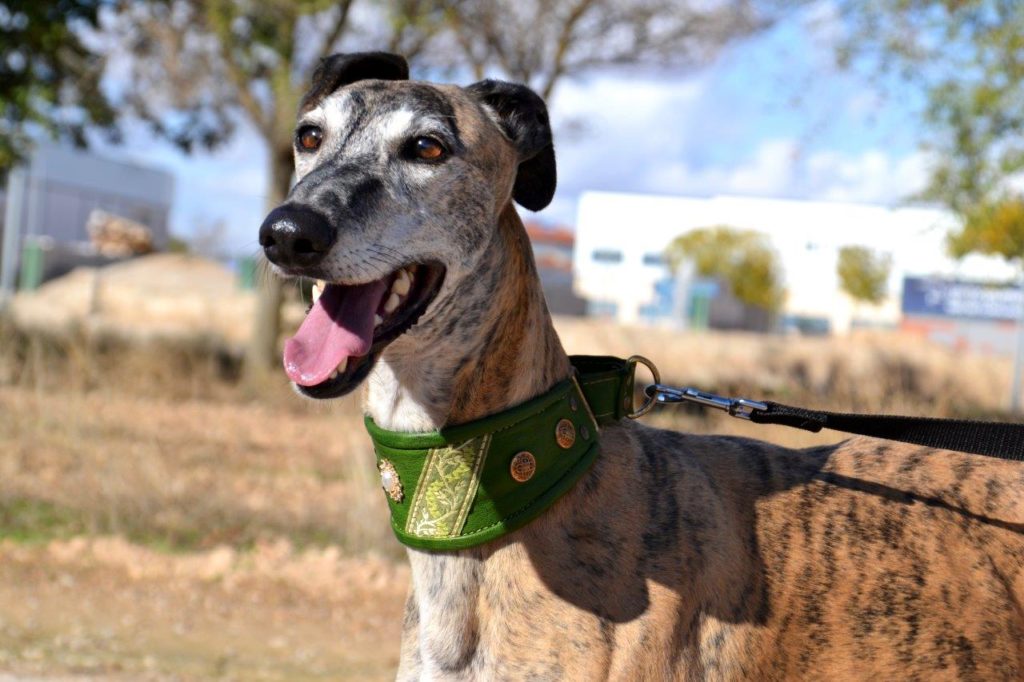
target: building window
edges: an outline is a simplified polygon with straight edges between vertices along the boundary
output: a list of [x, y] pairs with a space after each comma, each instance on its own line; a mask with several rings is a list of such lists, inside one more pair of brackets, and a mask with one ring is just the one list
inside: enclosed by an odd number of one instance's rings
[[623, 256], [620, 251], [606, 250], [595, 250], [592, 255], [592, 259], [596, 262], [607, 263], [618, 263], [623, 260]]
[[603, 301], [587, 301], [587, 314], [592, 317], [613, 318], [617, 316], [618, 308], [617, 304], [613, 302]]
[[651, 266], [662, 266], [666, 264], [666, 259], [662, 253], [648, 253], [644, 255], [642, 260], [644, 265]]

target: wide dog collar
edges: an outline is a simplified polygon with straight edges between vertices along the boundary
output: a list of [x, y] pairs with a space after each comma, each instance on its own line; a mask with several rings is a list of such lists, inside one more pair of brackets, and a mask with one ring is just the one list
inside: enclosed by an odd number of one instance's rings
[[537, 517], [572, 487], [593, 462], [599, 451], [599, 426], [615, 422], [632, 410], [634, 362], [606, 356], [571, 356], [575, 375], [539, 396], [507, 410], [466, 424], [424, 433], [403, 433], [381, 429], [368, 415], [364, 422], [373, 442], [378, 466], [390, 509], [392, 528], [399, 541], [410, 547], [433, 550], [462, 549], [490, 541], [520, 527]]

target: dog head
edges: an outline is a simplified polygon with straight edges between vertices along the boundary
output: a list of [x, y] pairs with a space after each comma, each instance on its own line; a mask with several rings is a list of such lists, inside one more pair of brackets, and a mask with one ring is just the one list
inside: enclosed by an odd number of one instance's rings
[[546, 107], [540, 97], [524, 86], [488, 80], [464, 88], [409, 81], [405, 59], [385, 52], [335, 55], [322, 62], [300, 106], [294, 141], [297, 182], [285, 202], [270, 213], [260, 229], [259, 243], [279, 274], [324, 280], [327, 284], [295, 337], [285, 345], [285, 371], [303, 393], [312, 397], [335, 397], [350, 391], [365, 378], [383, 349], [419, 321], [442, 298], [457, 295], [460, 281], [472, 276], [502, 213], [513, 200], [534, 211], [549, 204], [556, 186], [555, 161]]

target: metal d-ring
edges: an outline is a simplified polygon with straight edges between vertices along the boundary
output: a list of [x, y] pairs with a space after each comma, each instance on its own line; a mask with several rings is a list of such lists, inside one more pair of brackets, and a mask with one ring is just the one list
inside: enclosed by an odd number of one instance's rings
[[[634, 355], [625, 360], [635, 373], [635, 365], [639, 363], [643, 365], [649, 369], [653, 377], [655, 385], [660, 385], [661, 381], [660, 374], [658, 370], [652, 361], [640, 355]], [[626, 417], [632, 419], [636, 419], [648, 413], [654, 406], [657, 402], [655, 396], [648, 396], [647, 400], [637, 409], [626, 413]]]

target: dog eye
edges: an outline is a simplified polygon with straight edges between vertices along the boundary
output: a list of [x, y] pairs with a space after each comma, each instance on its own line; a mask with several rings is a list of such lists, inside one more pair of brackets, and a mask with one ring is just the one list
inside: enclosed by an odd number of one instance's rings
[[414, 156], [419, 159], [431, 161], [435, 161], [440, 159], [447, 153], [445, 147], [437, 140], [432, 137], [417, 137], [413, 142], [412, 149]]
[[323, 135], [322, 131], [319, 127], [313, 126], [303, 126], [296, 132], [296, 142], [298, 147], [304, 151], [316, 151], [319, 147], [322, 141]]

